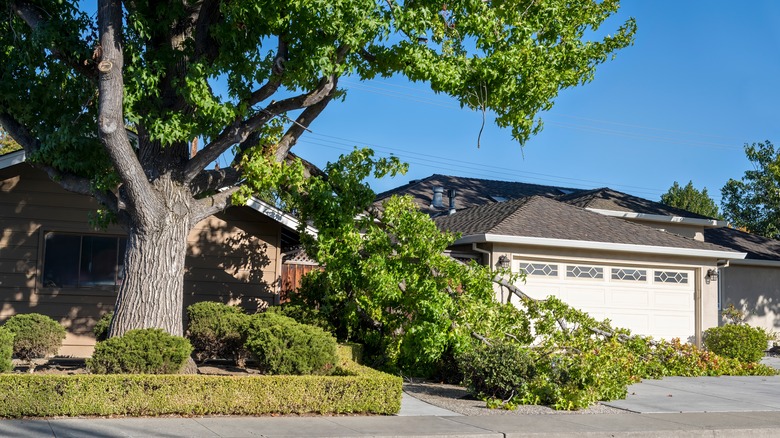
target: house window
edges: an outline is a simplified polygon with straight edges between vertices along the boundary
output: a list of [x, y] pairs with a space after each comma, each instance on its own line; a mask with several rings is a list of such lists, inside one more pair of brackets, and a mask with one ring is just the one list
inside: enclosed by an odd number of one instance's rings
[[519, 269], [531, 276], [545, 276], [558, 277], [558, 266], [553, 264], [535, 263], [519, 263]]
[[655, 271], [654, 278], [655, 282], [665, 283], [686, 284], [688, 283], [688, 273], [683, 272], [671, 271]]
[[600, 279], [604, 278], [603, 275], [603, 268], [599, 267], [589, 266], [571, 265], [567, 267], [567, 272], [565, 276], [575, 278], [583, 278]]
[[126, 243], [126, 237], [110, 236], [84, 235], [48, 232], [45, 236], [43, 276], [43, 287], [81, 287], [114, 286], [121, 284]]
[[639, 281], [644, 282], [647, 278], [646, 270], [635, 269], [615, 268], [611, 268], [611, 278], [614, 280], [635, 281]]

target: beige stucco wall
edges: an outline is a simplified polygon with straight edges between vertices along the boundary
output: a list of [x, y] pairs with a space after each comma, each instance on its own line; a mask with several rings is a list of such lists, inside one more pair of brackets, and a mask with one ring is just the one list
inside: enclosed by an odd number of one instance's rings
[[[510, 258], [531, 258], [535, 260], [548, 260], [558, 262], [580, 262], [585, 263], [644, 267], [651, 266], [655, 268], [694, 270], [695, 274], [694, 283], [699, 295], [696, 305], [698, 306], [697, 315], [700, 336], [700, 332], [710, 327], [718, 326], [720, 317], [718, 307], [718, 285], [716, 281], [706, 281], [705, 277], [708, 269], [717, 269], [717, 259], [707, 259], [683, 256], [618, 252], [614, 252], [598, 250], [524, 246], [505, 244], [480, 244], [479, 247], [490, 251], [492, 263], [495, 264], [501, 255], [505, 255]], [[497, 293], [501, 289], [496, 287]]]
[[780, 266], [748, 266], [732, 263], [729, 267], [723, 268], [719, 279], [721, 283], [722, 305], [724, 309], [730, 304], [745, 312], [747, 324], [765, 328], [772, 331], [780, 332]]
[[665, 231], [686, 237], [692, 238], [699, 241], [704, 241], [704, 227], [700, 225], [686, 223], [666, 222], [661, 222], [638, 218], [625, 218], [629, 221], [638, 223], [646, 226]]
[[[97, 231], [88, 226], [89, 214], [99, 206], [92, 198], [67, 192], [54, 183], [43, 173], [24, 163], [0, 170], [0, 323], [16, 313], [41, 313], [52, 317], [66, 327], [67, 336], [59, 355], [83, 357], [91, 354], [93, 344], [92, 327], [102, 314], [113, 309], [117, 292], [114, 287], [68, 288], [43, 287], [41, 282], [44, 234], [50, 231], [111, 235], [125, 235], [121, 228], [113, 226], [104, 231]], [[197, 301], [216, 300], [240, 304], [251, 310], [276, 300], [281, 266], [280, 249], [281, 229], [278, 223], [246, 207], [237, 207], [206, 219], [195, 226], [189, 235], [185, 279], [185, 306]]]

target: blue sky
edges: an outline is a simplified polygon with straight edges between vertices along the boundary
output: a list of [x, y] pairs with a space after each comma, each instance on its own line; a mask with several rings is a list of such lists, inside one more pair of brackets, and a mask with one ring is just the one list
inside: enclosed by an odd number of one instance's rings
[[638, 27], [635, 45], [620, 52], [615, 60], [599, 66], [594, 82], [561, 92], [552, 110], [541, 115], [546, 125], [542, 133], [529, 140], [522, 150], [508, 132], [488, 123], [479, 148], [476, 141], [482, 114], [460, 109], [454, 100], [434, 93], [424, 86], [398, 79], [363, 82], [347, 77], [340, 83], [349, 90], [346, 102], [335, 102], [311, 125], [312, 132], [303, 136], [293, 151], [321, 166], [357, 146], [370, 146], [380, 155], [394, 154], [411, 164], [407, 175], [370, 183], [376, 191], [382, 191], [434, 173], [586, 188], [609, 187], [656, 201], [675, 181], [706, 188], [719, 204], [721, 188], [730, 177], [738, 179], [751, 167], [744, 155], [743, 144], [767, 140], [780, 142], [778, 115], [780, 63], [780, 2], [770, 1], [733, 2], [721, 1], [624, 0], [621, 10], [603, 29], [614, 29], [630, 15], [636, 18]]

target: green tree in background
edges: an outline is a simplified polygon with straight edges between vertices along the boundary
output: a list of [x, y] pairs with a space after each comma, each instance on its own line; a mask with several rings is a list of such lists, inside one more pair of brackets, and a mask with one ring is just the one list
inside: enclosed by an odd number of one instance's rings
[[[148, 2], [98, 0], [96, 12], [84, 9], [93, 3], [76, 1], [0, 0], [4, 17], [0, 26], [0, 124], [23, 146], [29, 158], [66, 189], [95, 197], [128, 232], [124, 279], [119, 290], [110, 337], [138, 328], [161, 328], [173, 334], [182, 334], [183, 277], [187, 234], [198, 221], [230, 206], [244, 181], [261, 192], [266, 188], [250, 183], [245, 171], [286, 161], [295, 142], [330, 103], [347, 96], [339, 81], [343, 76], [364, 80], [398, 75], [427, 84], [436, 92], [446, 93], [468, 108], [493, 113], [497, 126], [509, 128], [520, 144], [542, 128], [538, 113], [551, 107], [560, 90], [592, 81], [596, 67], [633, 42], [635, 23], [631, 18], [608, 35], [598, 27], [619, 9], [618, 0], [540, 0], [480, 1], [386, 0], [170, 1]], [[219, 157], [232, 150], [235, 159], [231, 165], [217, 170], [208, 168]], [[192, 155], [190, 146], [194, 138], [202, 139], [202, 148]]]
[[753, 170], [746, 171], [741, 180], [730, 179], [722, 189], [722, 196], [721, 207], [725, 218], [734, 226], [752, 233], [775, 239], [780, 238], [780, 151], [776, 151], [772, 143], [768, 141], [745, 145], [745, 152], [747, 157], [753, 165]]
[[0, 155], [16, 151], [22, 149], [22, 148], [5, 130], [0, 127]]
[[694, 187], [691, 180], [685, 187], [680, 186], [676, 180], [666, 193], [661, 195], [660, 202], [669, 206], [685, 210], [694, 213], [713, 218], [722, 218], [718, 211], [718, 207], [712, 198], [709, 196], [706, 188], [700, 191]]

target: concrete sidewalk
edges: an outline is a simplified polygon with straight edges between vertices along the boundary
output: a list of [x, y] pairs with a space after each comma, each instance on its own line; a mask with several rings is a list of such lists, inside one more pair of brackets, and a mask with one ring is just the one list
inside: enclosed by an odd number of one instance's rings
[[780, 435], [780, 412], [758, 413], [740, 413], [559, 415], [536, 415], [461, 417], [441, 416], [388, 417], [228, 417], [97, 419], [10, 420], [0, 421], [0, 437], [99, 437], [191, 437], [198, 438], [231, 437], [422, 437], [533, 437], [537, 438], [558, 437], [694, 437], [776, 437]]

